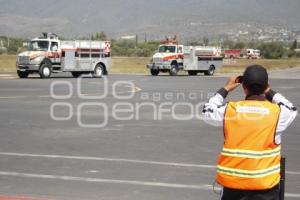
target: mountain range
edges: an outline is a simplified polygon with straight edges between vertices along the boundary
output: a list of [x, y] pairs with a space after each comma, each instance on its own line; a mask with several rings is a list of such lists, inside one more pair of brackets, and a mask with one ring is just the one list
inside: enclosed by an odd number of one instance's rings
[[88, 36], [92, 33], [103, 31], [113, 38], [117, 38], [121, 36], [137, 34], [143, 38], [146, 32], [148, 39], [157, 39], [169, 35], [176, 34], [183, 38], [211, 35], [222, 35], [233, 31], [237, 31], [244, 25], [273, 26], [287, 28], [300, 28], [300, 0], [294, 0], [74, 0], [0, 0], [0, 35], [4, 35], [30, 38], [38, 35], [42, 32], [53, 32], [66, 37], [79, 37]]

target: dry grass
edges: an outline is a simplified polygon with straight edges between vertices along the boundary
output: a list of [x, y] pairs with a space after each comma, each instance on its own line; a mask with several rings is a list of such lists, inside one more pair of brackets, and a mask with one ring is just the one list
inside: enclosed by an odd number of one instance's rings
[[150, 58], [131, 57], [113, 57], [112, 60], [112, 66], [111, 73], [149, 73], [149, 71], [146, 67], [147, 63], [148, 65], [150, 61]]
[[0, 55], [0, 73], [8, 73], [15, 72], [16, 70], [16, 55]]
[[255, 60], [243, 59], [236, 59], [238, 60], [229, 61], [231, 60], [226, 60], [224, 61], [225, 65], [216, 72], [221, 73], [228, 73], [243, 72], [246, 67], [250, 65], [257, 64], [261, 65], [268, 69], [269, 70], [286, 69], [287, 68], [300, 67], [300, 59], [273, 59], [259, 59]]
[[[237, 59], [239, 60], [229, 61], [225, 60], [225, 65], [216, 72], [219, 73], [239, 73], [244, 71], [245, 67], [252, 64], [259, 64], [265, 66], [268, 70], [285, 69], [285, 68], [300, 67], [300, 59], [285, 59], [271, 60], [263, 59], [255, 60], [241, 59]], [[148, 74], [149, 70], [146, 67], [150, 60], [150, 58], [128, 57], [112, 57], [112, 64], [111, 73], [144, 73]], [[15, 73], [15, 69], [16, 55], [0, 55], [0, 73]]]

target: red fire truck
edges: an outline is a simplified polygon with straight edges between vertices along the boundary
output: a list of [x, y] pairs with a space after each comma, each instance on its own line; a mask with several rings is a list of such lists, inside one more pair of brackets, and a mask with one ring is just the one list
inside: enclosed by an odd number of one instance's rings
[[229, 50], [224, 50], [225, 58], [230, 59], [235, 59], [243, 57], [242, 52], [242, 50], [240, 49], [227, 49]]

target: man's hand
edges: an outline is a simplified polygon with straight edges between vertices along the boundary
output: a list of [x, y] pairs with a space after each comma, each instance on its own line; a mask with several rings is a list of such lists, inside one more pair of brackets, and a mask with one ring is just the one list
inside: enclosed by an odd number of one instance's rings
[[268, 82], [267, 88], [264, 92], [264, 94], [266, 94], [271, 90], [270, 85]]
[[239, 86], [241, 84], [236, 82], [236, 81], [238, 77], [239, 76], [233, 76], [229, 78], [225, 86], [224, 85], [224, 89], [228, 91], [229, 92], [233, 90]]

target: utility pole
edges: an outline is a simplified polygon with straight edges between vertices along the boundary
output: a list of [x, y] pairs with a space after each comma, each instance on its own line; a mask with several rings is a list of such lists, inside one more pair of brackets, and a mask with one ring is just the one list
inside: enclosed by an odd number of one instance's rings
[[147, 33], [145, 31], [145, 44], [147, 41]]
[[138, 35], [136, 33], [136, 48], [138, 45]]

